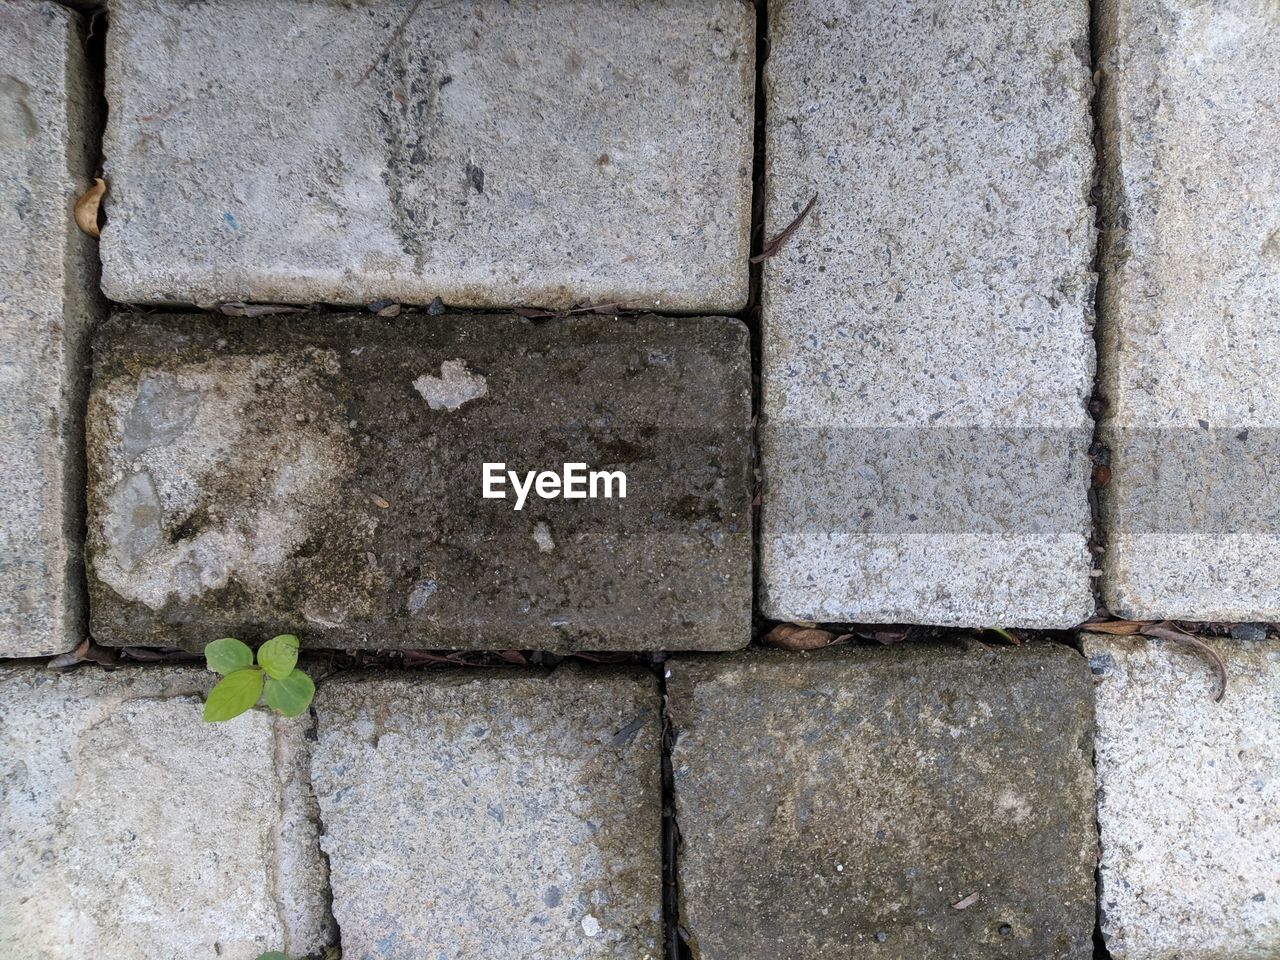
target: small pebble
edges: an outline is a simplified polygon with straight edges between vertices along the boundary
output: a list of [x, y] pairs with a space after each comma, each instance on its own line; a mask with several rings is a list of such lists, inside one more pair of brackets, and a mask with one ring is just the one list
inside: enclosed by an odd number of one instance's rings
[[1266, 639], [1267, 635], [1266, 625], [1257, 623], [1242, 623], [1231, 627], [1231, 637], [1236, 640], [1245, 641], [1261, 641]]

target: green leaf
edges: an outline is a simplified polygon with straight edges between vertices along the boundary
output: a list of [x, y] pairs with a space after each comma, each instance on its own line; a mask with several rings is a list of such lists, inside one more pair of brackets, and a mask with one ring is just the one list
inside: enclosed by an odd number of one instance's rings
[[282, 679], [290, 674], [296, 666], [300, 642], [295, 635], [279, 635], [265, 643], [258, 649], [258, 663], [271, 678]]
[[263, 682], [263, 674], [258, 668], [248, 668], [235, 671], [223, 678], [212, 690], [207, 698], [204, 710], [204, 719], [211, 722], [224, 721], [236, 717], [254, 706], [262, 692]]
[[286, 717], [295, 717], [306, 711], [312, 700], [315, 692], [315, 685], [311, 678], [302, 670], [295, 670], [282, 679], [269, 679], [266, 683], [266, 700], [268, 705]]
[[273, 951], [260, 955], [256, 960], [288, 960], [288, 957], [283, 952]]
[[253, 653], [250, 647], [236, 638], [223, 638], [209, 643], [204, 651], [209, 669], [224, 676], [236, 671], [253, 666]]

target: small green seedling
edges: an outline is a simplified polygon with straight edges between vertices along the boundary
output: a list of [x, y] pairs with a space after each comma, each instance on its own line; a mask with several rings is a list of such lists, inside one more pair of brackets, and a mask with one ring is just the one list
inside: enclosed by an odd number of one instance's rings
[[205, 721], [215, 722], [229, 720], [252, 708], [264, 691], [267, 705], [286, 717], [298, 716], [309, 708], [315, 691], [314, 682], [305, 672], [296, 668], [300, 643], [295, 635], [280, 635], [264, 643], [257, 652], [257, 666], [254, 665], [254, 651], [239, 639], [225, 638], [214, 641], [206, 646], [205, 653], [208, 668], [224, 677], [214, 687], [207, 698], [203, 715]]

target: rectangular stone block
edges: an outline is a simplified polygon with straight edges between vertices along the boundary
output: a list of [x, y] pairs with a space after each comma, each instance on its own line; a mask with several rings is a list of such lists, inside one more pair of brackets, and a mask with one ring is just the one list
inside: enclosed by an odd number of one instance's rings
[[[273, 317], [271, 321], [197, 316], [115, 316], [97, 339], [88, 429], [90, 472], [88, 552], [93, 634], [103, 644], [182, 644], [197, 650], [218, 636], [268, 636], [287, 630], [318, 646], [395, 648], [734, 649], [749, 643], [751, 618], [750, 360], [745, 326], [728, 318], [582, 318], [539, 323], [508, 316], [399, 317], [387, 320], [364, 316]], [[528, 471], [562, 471], [566, 462], [625, 475], [625, 485], [595, 483], [596, 499], [543, 499], [535, 487], [518, 511], [511, 481], [484, 496], [484, 463], [503, 463], [526, 483]]]
[[994, 648], [936, 645], [830, 651], [813, 655], [737, 656], [669, 661], [668, 701], [676, 736], [672, 757], [677, 818], [683, 843], [679, 859], [680, 919], [700, 960], [814, 960], [842, 957], [894, 960], [945, 957], [955, 960], [1091, 958], [1095, 915], [1094, 872], [1097, 838], [1094, 826], [1091, 681], [1085, 659], [1069, 647], [1053, 645]]
[[1102, 932], [1111, 956], [1119, 960], [1260, 960], [1280, 956], [1280, 642], [1207, 641], [1225, 661], [1229, 680], [1224, 699], [1215, 703], [1218, 681], [1211, 661], [1191, 647], [1158, 640], [1087, 635], [1082, 639], [1095, 676], [1097, 721], [1096, 743]]
[[360, 303], [380, 298], [474, 306], [552, 305], [627, 300], [632, 307], [697, 312], [735, 311], [747, 300], [754, 85], [754, 13], [742, 0], [701, 0], [656, 6], [645, 1], [528, 3], [388, 0], [359, 4], [281, 0], [192, 4], [181, 0], [112, 0], [106, 83], [111, 108], [104, 150], [111, 187], [102, 247], [105, 288], [112, 299], [133, 303], [237, 300]]
[[86, 331], [95, 312], [96, 256], [92, 241], [78, 230], [72, 218], [73, 205], [92, 175], [91, 140], [94, 135], [92, 100], [83, 50], [84, 34], [77, 15], [54, 3], [0, 1], [0, 47], [4, 52], [0, 75], [0, 595], [0, 657], [42, 656], [64, 652], [79, 643], [83, 634], [80, 543], [83, 474], [80, 414], [85, 390]]
[[761, 583], [764, 612], [779, 619], [1069, 627], [1091, 616], [1088, 485], [1094, 277], [1089, 6], [1086, 0], [966, 1], [927, 7], [884, 0], [835, 7], [820, 0], [770, 2], [771, 52], [764, 71], [768, 99], [766, 235], [778, 234], [817, 193], [816, 207], [785, 247], [764, 264]]
[[222, 724], [203, 723], [201, 701], [214, 676], [201, 670], [132, 668], [107, 674], [88, 667], [66, 675], [33, 668], [0, 669], [0, 884], [0, 958], [166, 960], [184, 956], [252, 960], [272, 949], [297, 957], [320, 951], [332, 939], [325, 868], [319, 852], [314, 801], [305, 778], [309, 747], [305, 720], [278, 719], [262, 708]]
[[495, 670], [419, 677], [360, 678], [326, 685], [318, 696], [319, 740], [312, 768], [324, 824], [322, 847], [328, 856], [344, 956], [404, 960], [450, 957], [658, 960], [662, 951], [660, 752], [661, 702], [655, 677], [642, 671], [561, 669], [549, 675]]
[[1112, 477], [1102, 502], [1107, 538], [1102, 589], [1109, 610], [1129, 618], [1246, 621], [1280, 620], [1280, 516], [1274, 478], [1280, 474], [1280, 344], [1275, 336], [1280, 309], [1280, 130], [1280, 7], [1255, 0], [1227, 0], [1207, 6], [1190, 0], [1108, 0], [1100, 6], [1101, 119], [1105, 161], [1100, 391], [1108, 402], [1100, 433], [1111, 449]]

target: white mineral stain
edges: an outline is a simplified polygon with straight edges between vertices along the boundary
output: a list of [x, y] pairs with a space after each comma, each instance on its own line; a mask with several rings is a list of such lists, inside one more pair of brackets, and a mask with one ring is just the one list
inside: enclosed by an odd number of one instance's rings
[[553, 551], [556, 546], [552, 537], [549, 525], [544, 521], [538, 521], [534, 527], [532, 536], [538, 546], [540, 551], [544, 553], [549, 553]]
[[409, 611], [415, 613], [422, 609], [430, 598], [437, 590], [437, 582], [432, 580], [421, 580], [416, 583], [412, 589], [407, 604]]
[[462, 359], [454, 359], [442, 363], [439, 377], [423, 374], [412, 383], [415, 388], [427, 402], [430, 409], [454, 411], [466, 403], [487, 395], [487, 384], [484, 377], [470, 372]]
[[584, 933], [589, 937], [596, 937], [601, 931], [601, 926], [598, 920], [592, 916], [588, 915], [580, 922]]

